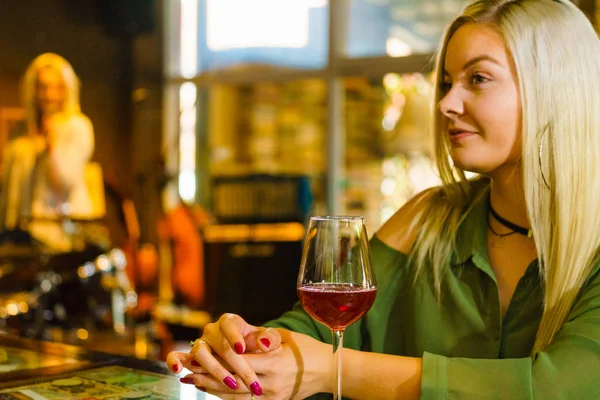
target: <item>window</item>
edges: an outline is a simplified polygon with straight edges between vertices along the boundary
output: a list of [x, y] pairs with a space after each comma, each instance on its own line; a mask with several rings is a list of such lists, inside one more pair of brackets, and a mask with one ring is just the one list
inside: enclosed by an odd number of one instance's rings
[[167, 75], [191, 78], [202, 72], [215, 71], [252, 66], [263, 66], [304, 69], [320, 69], [326, 67], [328, 51], [328, 0], [179, 0], [168, 3], [169, 11], [167, 23], [171, 34], [167, 40], [169, 44], [169, 58], [180, 62], [171, 61], [167, 68]]
[[446, 25], [468, 3], [463, 0], [174, 0], [166, 3], [165, 71], [166, 77], [165, 117], [167, 164], [179, 172], [179, 196], [187, 201], [202, 201], [211, 178], [256, 173], [282, 174], [301, 174], [310, 178], [315, 204], [312, 214], [364, 214], [371, 234], [415, 193], [439, 182], [433, 165], [428, 123], [432, 90], [430, 74], [432, 58]]
[[394, 57], [403, 57], [415, 54], [429, 54], [435, 52], [445, 27], [469, 2], [464, 0], [406, 0], [402, 1], [386, 0], [349, 0], [350, 4], [349, 21], [347, 29], [346, 55], [351, 58], [387, 56]]

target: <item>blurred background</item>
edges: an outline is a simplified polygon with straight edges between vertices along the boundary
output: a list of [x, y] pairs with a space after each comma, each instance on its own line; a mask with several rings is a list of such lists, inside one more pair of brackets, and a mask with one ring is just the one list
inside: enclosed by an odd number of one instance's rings
[[[297, 298], [295, 287], [306, 221], [310, 215], [343, 214], [364, 216], [370, 236], [414, 194], [439, 182], [433, 163], [430, 124], [432, 85], [432, 61], [445, 26], [468, 2], [461, 0], [19, 0], [0, 0], [0, 151], [5, 152], [26, 116], [19, 85], [27, 67], [37, 55], [53, 51], [69, 61], [81, 82], [81, 110], [92, 122], [96, 148], [90, 161], [100, 171], [95, 193], [103, 204], [101, 215], [81, 221], [64, 212], [51, 218], [70, 239], [71, 248], [59, 251], [31, 237], [28, 225], [5, 232], [0, 243], [0, 330], [7, 333], [74, 344], [152, 359], [162, 359], [167, 352], [199, 336], [204, 325], [226, 311], [241, 313], [252, 323], [261, 324], [290, 308]], [[575, 3], [594, 21], [600, 1], [582, 0]]]

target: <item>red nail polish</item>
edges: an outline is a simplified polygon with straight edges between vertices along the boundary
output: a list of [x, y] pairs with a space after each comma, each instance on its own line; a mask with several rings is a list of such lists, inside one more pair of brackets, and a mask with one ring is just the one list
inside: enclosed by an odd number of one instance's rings
[[261, 396], [263, 392], [261, 387], [259, 383], [257, 382], [252, 382], [254, 383], [250, 384], [250, 388], [254, 394], [254, 395], [259, 396]]
[[237, 354], [243, 354], [244, 352], [243, 346], [240, 342], [236, 342], [234, 345], [234, 348]]
[[264, 346], [267, 348], [269, 348], [271, 343], [269, 339], [265, 338], [261, 338], [263, 339], [260, 339], [260, 341], [263, 345]]
[[197, 389], [203, 392], [206, 392], [206, 388], [204, 387], [197, 387]]
[[190, 377], [186, 378], [180, 378], [180, 382], [186, 384], [194, 384], [194, 382], [193, 378], [189, 378]]
[[202, 366], [195, 360], [192, 360], [191, 363], [192, 366], [196, 366], [198, 367]]
[[229, 388], [234, 390], [238, 388], [237, 382], [231, 377], [227, 377], [223, 379], [223, 383]]
[[173, 363], [172, 368], [174, 372], [178, 372], [179, 368], [178, 364], [174, 364]]

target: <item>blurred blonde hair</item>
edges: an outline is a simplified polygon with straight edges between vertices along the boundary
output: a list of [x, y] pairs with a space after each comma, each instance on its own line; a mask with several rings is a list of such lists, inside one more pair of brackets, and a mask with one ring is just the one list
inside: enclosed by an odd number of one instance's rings
[[[540, 263], [540, 275], [545, 288], [543, 313], [532, 352], [532, 356], [546, 348], [565, 322], [580, 290], [598, 259], [600, 215], [600, 163], [598, 159], [600, 147], [600, 41], [590, 22], [580, 10], [567, 0], [481, 0], [470, 5], [447, 29], [437, 59], [435, 105], [443, 98], [444, 61], [449, 40], [460, 27], [469, 23], [479, 23], [494, 27], [502, 35], [515, 63], [522, 105], [522, 170], [525, 200]], [[436, 162], [444, 185], [421, 216], [422, 227], [412, 254], [420, 271], [426, 263], [433, 266], [435, 286], [439, 296], [442, 267], [449, 263], [449, 256], [455, 245], [458, 227], [477, 200], [488, 193], [490, 180], [484, 177], [468, 180], [463, 171], [451, 165], [446, 120], [439, 112], [435, 111], [434, 127]]]
[[51, 68], [58, 72], [63, 79], [66, 87], [65, 98], [61, 112], [70, 115], [75, 114], [80, 112], [79, 92], [80, 86], [80, 82], [69, 62], [62, 57], [54, 53], [44, 53], [35, 58], [28, 67], [21, 82], [22, 98], [23, 103], [26, 113], [27, 130], [29, 134], [33, 134], [38, 130], [39, 116], [39, 111], [36, 99], [38, 76], [40, 70], [46, 68]]

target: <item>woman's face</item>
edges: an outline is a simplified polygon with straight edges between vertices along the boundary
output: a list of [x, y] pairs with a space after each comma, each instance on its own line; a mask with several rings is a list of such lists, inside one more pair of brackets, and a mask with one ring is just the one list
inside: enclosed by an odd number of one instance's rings
[[519, 92], [514, 64], [501, 35], [490, 26], [479, 24], [466, 24], [457, 30], [449, 41], [444, 61], [444, 96], [438, 105], [439, 111], [444, 115], [451, 146], [451, 156], [455, 165], [464, 170], [485, 174], [489, 174], [504, 166], [517, 164], [521, 154], [521, 106]]
[[66, 95], [66, 86], [64, 80], [59, 72], [55, 69], [48, 67], [46, 67], [39, 70], [38, 75], [36, 91], [36, 99], [39, 110], [42, 115], [50, 115], [62, 110]]

